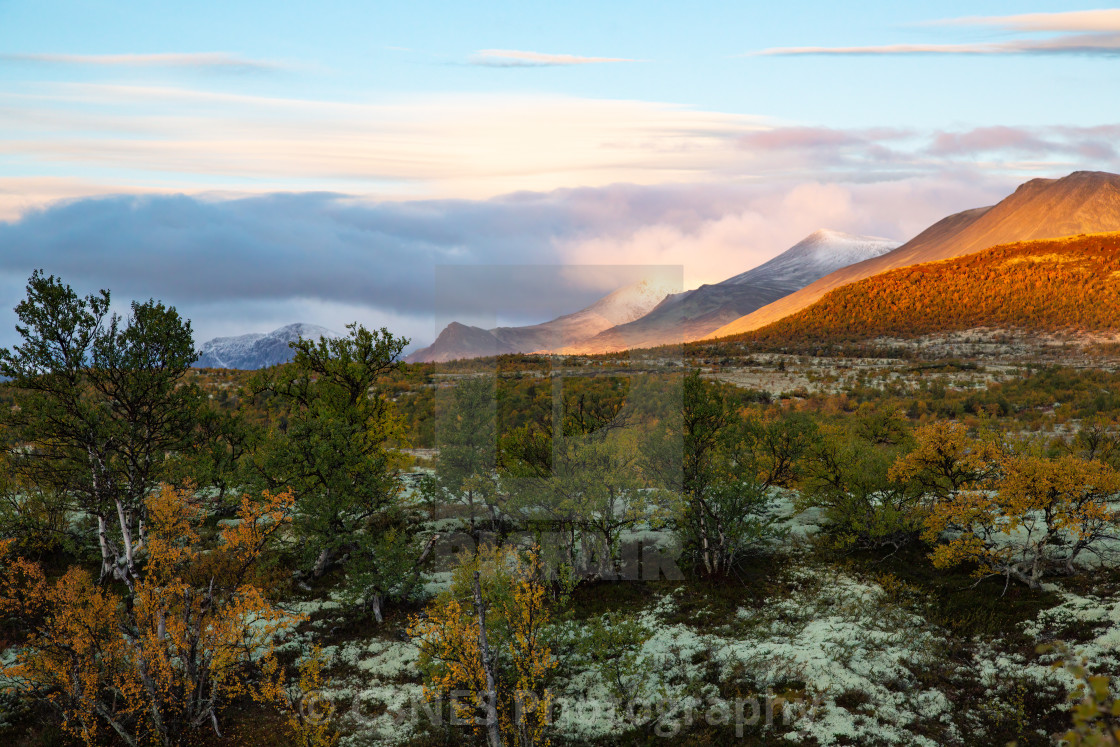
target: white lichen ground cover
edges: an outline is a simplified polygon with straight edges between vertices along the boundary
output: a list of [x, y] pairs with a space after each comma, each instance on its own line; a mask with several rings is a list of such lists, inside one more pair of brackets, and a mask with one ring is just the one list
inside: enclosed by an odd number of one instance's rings
[[[645, 628], [649, 637], [635, 650], [635, 669], [643, 675], [631, 683], [637, 710], [623, 708], [600, 666], [569, 652], [553, 685], [555, 743], [615, 743], [629, 735], [675, 737], [700, 724], [734, 724], [735, 698], [762, 703], [761, 717], [754, 723], [748, 706], [742, 736], [756, 743], [802, 745], [986, 745], [995, 726], [1014, 731], [1016, 724], [1065, 724], [1066, 696], [1076, 683], [1066, 670], [1052, 666], [1063, 654], [1036, 654], [1034, 644], [1064, 642], [1072, 655], [1085, 658], [1095, 672], [1120, 673], [1120, 601], [1107, 592], [1079, 594], [1050, 584], [1059, 603], [997, 636], [963, 639], [927, 621], [917, 606], [862, 573], [830, 564], [807, 549], [817, 519], [780, 507], [794, 532], [770, 587], [776, 591], [759, 603], [744, 592], [741, 606], [680, 609], [687, 587], [663, 582], [643, 602], [622, 604], [618, 611]], [[330, 684], [319, 696], [333, 704], [343, 745], [409, 744], [429, 732], [429, 715], [417, 708], [423, 702], [416, 643], [406, 639], [400, 618], [395, 625], [368, 628], [368, 637], [355, 636], [325, 647]], [[312, 619], [286, 635], [282, 647], [292, 652], [308, 650], [314, 641], [333, 640], [347, 617], [336, 601], [299, 603], [298, 610]], [[576, 640], [588, 622], [584, 620], [556, 623], [557, 646]], [[1052, 735], [1036, 728], [1019, 734], [1022, 743], [1050, 744]], [[766, 720], [767, 696], [780, 697], [790, 704]], [[442, 575], [429, 581], [430, 594], [447, 587]]]

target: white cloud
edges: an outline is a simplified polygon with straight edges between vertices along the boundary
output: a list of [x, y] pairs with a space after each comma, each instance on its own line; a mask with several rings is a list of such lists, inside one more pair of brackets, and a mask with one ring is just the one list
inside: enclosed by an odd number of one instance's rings
[[239, 72], [278, 70], [286, 66], [276, 62], [251, 59], [240, 55], [223, 52], [200, 52], [195, 53], [113, 54], [88, 55], [80, 54], [32, 53], [10, 53], [0, 54], [0, 61], [86, 66], [185, 68], [203, 70], [219, 70]]
[[1120, 32], [1120, 8], [1095, 10], [1024, 14], [1004, 16], [964, 17], [930, 22], [925, 25], [955, 25], [988, 26], [1021, 31], [1054, 32]]
[[800, 46], [771, 48], [749, 53], [758, 56], [803, 55], [895, 55], [942, 54], [987, 55], [1022, 54], [1071, 54], [1111, 56], [1120, 54], [1120, 9], [1024, 14], [1003, 16], [965, 17], [925, 22], [923, 26], [969, 26], [984, 27], [1001, 32], [1017, 32], [1030, 34], [1063, 32], [1058, 35], [1043, 37], [1025, 37], [999, 41], [955, 43], [909, 43], [851, 46]]
[[93, 169], [126, 170], [176, 185], [208, 181], [204, 188], [317, 189], [410, 197], [452, 196], [478, 198], [516, 191], [604, 185], [617, 182], [645, 184], [706, 179], [714, 172], [745, 169], [752, 156], [737, 145], [737, 137], [768, 124], [765, 118], [702, 110], [658, 102], [581, 98], [552, 95], [434, 95], [361, 103], [242, 96], [180, 88], [85, 84], [40, 85], [34, 92], [0, 91], [0, 154], [18, 156], [25, 164], [65, 165], [71, 174]]

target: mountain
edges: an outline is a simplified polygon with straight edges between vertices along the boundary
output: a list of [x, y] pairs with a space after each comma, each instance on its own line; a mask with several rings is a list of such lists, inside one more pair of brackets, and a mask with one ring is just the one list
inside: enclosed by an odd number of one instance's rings
[[915, 264], [963, 256], [1005, 243], [1120, 230], [1120, 174], [1080, 171], [1058, 179], [1033, 179], [1019, 186], [1013, 194], [994, 206], [969, 210], [944, 218], [892, 252], [844, 268], [825, 276], [808, 286], [721, 327], [707, 337], [716, 338], [758, 329], [807, 307], [831, 290], [878, 273]]
[[204, 343], [199, 350], [200, 356], [194, 367], [241, 369], [258, 369], [289, 362], [292, 357], [292, 351], [287, 344], [302, 337], [314, 339], [340, 337], [337, 333], [317, 325], [297, 323], [282, 327], [266, 334], [252, 333], [239, 336], [214, 338]]
[[416, 351], [405, 359], [409, 362], [443, 362], [456, 359], [482, 357], [500, 354], [557, 351], [587, 340], [604, 330], [642, 317], [666, 298], [671, 290], [662, 284], [649, 280], [644, 280], [612, 292], [587, 308], [541, 324], [517, 327], [499, 327], [488, 330], [455, 322], [448, 325], [430, 346]]
[[759, 266], [721, 282], [669, 297], [646, 315], [634, 321], [604, 331], [582, 344], [566, 348], [565, 353], [597, 353], [683, 342], [701, 339], [721, 326], [791, 293], [844, 266], [882, 255], [898, 246], [899, 242], [877, 237], [859, 236], [823, 229], [815, 232], [778, 256]]
[[815, 304], [766, 327], [739, 335], [735, 339], [783, 344], [845, 342], [884, 337], [910, 337], [983, 328], [1037, 332], [1099, 333], [1120, 331], [1120, 231], [1001, 245], [961, 257], [892, 270], [829, 291]]

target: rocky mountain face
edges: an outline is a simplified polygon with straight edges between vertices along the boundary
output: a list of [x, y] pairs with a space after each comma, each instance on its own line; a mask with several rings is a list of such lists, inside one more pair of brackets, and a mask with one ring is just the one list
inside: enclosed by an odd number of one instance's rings
[[302, 337], [313, 339], [340, 337], [338, 333], [317, 325], [297, 323], [279, 328], [268, 333], [252, 333], [238, 336], [214, 338], [202, 344], [199, 350], [200, 356], [194, 367], [223, 368], [253, 370], [289, 362], [294, 354], [288, 344]]
[[758, 329], [809, 306], [833, 289], [892, 269], [971, 254], [1000, 244], [1120, 230], [1120, 174], [1082, 171], [1057, 179], [1034, 179], [1023, 184], [1013, 193], [995, 206], [972, 209], [946, 217], [893, 251], [837, 270], [802, 289], [728, 323], [712, 332], [708, 337], [716, 338]]

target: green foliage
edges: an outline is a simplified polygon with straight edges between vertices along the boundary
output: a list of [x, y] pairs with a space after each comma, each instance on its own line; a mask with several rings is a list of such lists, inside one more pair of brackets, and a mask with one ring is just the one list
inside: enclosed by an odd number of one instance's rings
[[892, 480], [889, 473], [891, 466], [915, 446], [907, 424], [899, 412], [887, 413], [866, 411], [853, 421], [823, 429], [807, 458], [806, 473], [798, 503], [799, 509], [816, 508], [823, 510], [833, 544], [844, 549], [853, 547], [876, 548], [887, 546], [897, 550], [903, 545], [918, 538], [923, 528], [922, 487], [914, 480]]
[[290, 489], [295, 497], [293, 528], [305, 560], [319, 576], [346, 554], [352, 552], [355, 583], [366, 592], [378, 615], [382, 597], [404, 593], [398, 567], [395, 579], [386, 575], [388, 567], [372, 575], [371, 566], [391, 548], [407, 551], [410, 520], [400, 502], [399, 455], [387, 448], [387, 442], [400, 432], [391, 404], [370, 390], [381, 375], [394, 368], [407, 341], [383, 329], [375, 333], [353, 323], [346, 337], [314, 341], [301, 339], [292, 344], [296, 356], [290, 365], [262, 371], [250, 384], [253, 394], [266, 394], [273, 423], [252, 454], [248, 469], [248, 479], [267, 489]]
[[190, 326], [174, 309], [155, 301], [133, 302], [127, 320], [109, 312], [108, 290], [82, 298], [60, 280], [36, 270], [28, 281], [26, 298], [15, 307], [22, 344], [0, 351], [0, 375], [10, 378], [17, 406], [2, 413], [9, 465], [19, 484], [33, 485], [55, 496], [69, 495], [78, 509], [97, 521], [102, 558], [102, 576], [111, 575], [131, 585], [138, 579], [135, 552], [144, 543], [145, 497], [166, 475], [170, 456], [197, 443], [201, 393], [183, 378], [196, 357]]
[[461, 378], [453, 388], [441, 390], [437, 395], [436, 435], [439, 452], [436, 473], [438, 485], [429, 486], [427, 496], [443, 496], [444, 501], [465, 503], [468, 511], [468, 531], [477, 538], [479, 513], [484, 508], [489, 516], [491, 531], [499, 531], [497, 469], [497, 417], [494, 378], [485, 375]]
[[702, 379], [696, 370], [684, 377], [680, 413], [670, 413], [643, 447], [647, 471], [657, 478], [659, 486], [681, 497], [677, 525], [686, 556], [707, 575], [726, 574], [742, 557], [765, 540], [779, 537], [769, 512], [773, 499], [771, 486], [792, 478], [796, 472], [795, 463], [811, 431], [811, 424], [799, 417], [766, 422], [743, 422], [739, 411], [740, 403], [728, 388]]
[[71, 518], [74, 514], [71, 498], [66, 493], [53, 488], [32, 484], [20, 484], [4, 464], [0, 461], [0, 537], [16, 539], [18, 551], [24, 556], [35, 556], [62, 552], [71, 554], [77, 550], [78, 534], [71, 525]]
[[641, 697], [650, 678], [647, 669], [649, 663], [642, 655], [642, 646], [652, 636], [652, 632], [634, 617], [618, 612], [609, 612], [602, 615], [584, 620], [572, 631], [574, 638], [571, 642], [569, 656], [580, 662], [586, 662], [598, 670], [599, 674], [612, 696], [627, 704]]
[[646, 490], [646, 483], [639, 467], [639, 434], [644, 426], [629, 402], [630, 384], [625, 377], [597, 377], [566, 382], [554, 416], [560, 427], [557, 433], [527, 426], [507, 435], [502, 442], [503, 483], [510, 493], [507, 510], [523, 522], [550, 528], [554, 537], [564, 538], [566, 557], [555, 559], [587, 576], [615, 578], [620, 570], [622, 532], [645, 522], [657, 522], [664, 512], [657, 495]]

